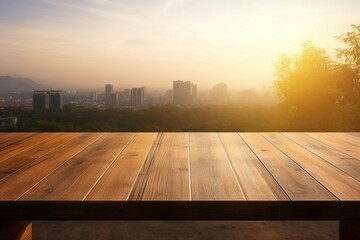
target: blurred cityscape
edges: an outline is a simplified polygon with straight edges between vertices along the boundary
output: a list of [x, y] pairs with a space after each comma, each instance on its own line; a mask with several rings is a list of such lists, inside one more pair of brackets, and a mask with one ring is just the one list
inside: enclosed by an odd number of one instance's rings
[[178, 80], [173, 82], [173, 89], [152, 89], [145, 86], [130, 88], [121, 88], [117, 85], [107, 84], [102, 89], [90, 91], [86, 90], [69, 89], [63, 90], [40, 90], [0, 93], [0, 109], [16, 107], [20, 107], [28, 109], [61, 109], [67, 106], [73, 106], [104, 109], [130, 108], [135, 110], [158, 106], [171, 105], [182, 107], [204, 106], [211, 105], [238, 105], [242, 106], [255, 105], [272, 105], [278, 103], [277, 97], [264, 90], [263, 91], [254, 89], [230, 90], [225, 83], [221, 83], [217, 84], [211, 89], [199, 91], [197, 85], [190, 81], [184, 81]]

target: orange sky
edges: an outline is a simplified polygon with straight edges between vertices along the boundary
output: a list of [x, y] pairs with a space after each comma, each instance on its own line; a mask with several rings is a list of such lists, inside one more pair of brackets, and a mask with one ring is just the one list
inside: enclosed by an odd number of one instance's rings
[[102, 88], [105, 83], [113, 83], [117, 88], [142, 86], [171, 88], [173, 79], [189, 80], [198, 84], [199, 88], [208, 88], [220, 82], [226, 82], [230, 88], [249, 88], [269, 86], [273, 80], [274, 64], [281, 53], [296, 53], [304, 41], [312, 40], [319, 46], [329, 49], [331, 54], [338, 43], [333, 37], [350, 30], [350, 24], [357, 24], [360, 2], [354, 0], [334, 1], [336, 0], [311, 1], [305, 0], [247, 1], [224, 0], [220, 1], [190, 0], [161, 0], [148, 1], [144, 0], [122, 1], [100, 0], [81, 0], [77, 1], [63, 0], [1, 0], [0, 5], [0, 74], [25, 76], [45, 82], [53, 87], [81, 86]]

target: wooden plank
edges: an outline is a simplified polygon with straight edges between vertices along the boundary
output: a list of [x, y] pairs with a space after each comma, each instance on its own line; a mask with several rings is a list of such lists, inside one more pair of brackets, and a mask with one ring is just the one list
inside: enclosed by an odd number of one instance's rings
[[287, 195], [260, 161], [245, 142], [241, 138], [237, 133], [220, 133], [220, 138], [223, 145], [233, 167], [247, 200], [289, 200]]
[[128, 197], [128, 200], [134, 201], [135, 200], [141, 200], [145, 187], [147, 183], [149, 168], [150, 168], [152, 164], [152, 160], [154, 155], [157, 150], [160, 143], [162, 137], [164, 133], [159, 133], [156, 138], [150, 150], [138, 175], [134, 184]]
[[0, 236], [2, 240], [31, 240], [32, 238], [32, 223], [28, 221], [1, 221], [0, 224]]
[[360, 162], [359, 160], [348, 155], [336, 149], [318, 141], [309, 136], [305, 134], [295, 133], [286, 133], [285, 135], [292, 140], [302, 146], [319, 156], [351, 176], [360, 181]]
[[354, 145], [358, 147], [360, 147], [360, 133], [353, 133], [337, 132], [335, 133], [327, 133], [325, 134], [331, 135], [337, 138], [339, 138], [350, 143], [350, 144]]
[[55, 134], [54, 132], [54, 137], [44, 142], [45, 143], [40, 143], [20, 153], [5, 160], [0, 163], [0, 180], [1, 180], [7, 177], [20, 169], [36, 159], [52, 151], [58, 147], [62, 144], [67, 142], [80, 134], [81, 133], [69, 133]]
[[276, 148], [263, 137], [256, 133], [240, 133], [241, 136], [258, 157], [284, 190], [290, 198], [292, 200], [336, 200], [338, 199], [319, 183], [310, 175], [295, 163], [291, 159]]
[[15, 133], [0, 133], [0, 149], [1, 149], [7, 146], [12, 145], [15, 143], [27, 138], [28, 137], [29, 137], [36, 134], [37, 133], [25, 132], [17, 132]]
[[144, 162], [156, 138], [157, 133], [142, 133], [135, 136], [134, 138], [116, 160], [92, 190], [86, 199], [87, 200], [125, 200], [127, 199]]
[[52, 137], [54, 137], [54, 133], [38, 133], [40, 134], [33, 135], [23, 140], [7, 146], [0, 151], [0, 162], [5, 160], [30, 148], [38, 144], [43, 142], [48, 139]]
[[31, 240], [33, 239], [32, 234], [32, 223], [30, 223], [25, 229], [22, 236], [21, 236], [20, 240]]
[[360, 133], [358, 132], [350, 132], [345, 134], [350, 134], [352, 136], [356, 136], [354, 137], [360, 138]]
[[151, 164], [147, 169], [147, 180], [141, 196], [141, 200], [190, 200], [189, 173], [189, 137], [188, 133], [164, 133], [162, 136], [158, 146], [151, 160]]
[[101, 139], [68, 161], [60, 168], [54, 172], [43, 181], [37, 185], [22, 197], [19, 199], [24, 200], [83, 200], [102, 175], [110, 165], [119, 155], [134, 136], [134, 134], [128, 133], [107, 133]]
[[308, 135], [315, 139], [339, 150], [351, 156], [360, 160], [360, 138], [355, 137], [349, 134], [343, 133], [310, 133], [306, 135]]
[[304, 169], [310, 174], [318, 181], [329, 190], [337, 197], [342, 200], [360, 200], [360, 183], [331, 164], [304, 148], [300, 146], [286, 137], [280, 134], [272, 133], [262, 134], [262, 135], [289, 157]]
[[245, 197], [228, 158], [217, 133], [190, 133], [190, 165], [191, 187], [191, 200], [245, 200]]
[[0, 181], [0, 199], [5, 200], [16, 200], [39, 182], [41, 181], [53, 171], [59, 167], [67, 161], [79, 153], [100, 138], [104, 134], [96, 133], [97, 134], [89, 133], [85, 133], [74, 139], [70, 141], [66, 144], [47, 154], [42, 157], [37, 159], [7, 178]]

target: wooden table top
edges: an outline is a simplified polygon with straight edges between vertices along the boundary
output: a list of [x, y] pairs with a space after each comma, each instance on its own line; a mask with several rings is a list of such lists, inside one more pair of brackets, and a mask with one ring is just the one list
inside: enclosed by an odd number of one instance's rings
[[0, 133], [0, 202], [4, 208], [12, 203], [27, 202], [101, 202], [108, 201], [112, 203], [158, 201], [179, 202], [231, 202], [229, 206], [237, 202], [261, 203], [306, 201], [334, 204], [334, 202], [353, 202], [357, 203], [360, 199], [360, 133], [186, 133], [177, 133]]

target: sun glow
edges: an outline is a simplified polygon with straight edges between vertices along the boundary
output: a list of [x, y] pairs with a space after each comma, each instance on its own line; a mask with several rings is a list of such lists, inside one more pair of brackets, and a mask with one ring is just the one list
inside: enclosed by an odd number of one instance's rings
[[[0, 41], [0, 74], [17, 74], [53, 80], [55, 84], [83, 85], [86, 81], [88, 86], [100, 86], [107, 82], [122, 83], [124, 87], [134, 85], [149, 85], [157, 87], [170, 87], [172, 80], [179, 79], [195, 81], [201, 86], [207, 87], [219, 82], [225, 82], [234, 87], [261, 87], [273, 80], [273, 66], [280, 53], [296, 51], [304, 41], [311, 40], [331, 50], [335, 45], [333, 37], [341, 33], [357, 20], [355, 12], [360, 9], [360, 3], [348, 0], [340, 4], [334, 1], [326, 1], [314, 3], [309, 1], [262, 1], [236, 1], [228, 0], [216, 2], [184, 0], [170, 0], [149, 2], [140, 0], [120, 3], [113, 1], [87, 0], [77, 2], [65, 0], [58, 1], [48, 0], [14, 1], [4, 0], [0, 12], [0, 30], [2, 34]], [[341, 15], [346, 12], [346, 17]]]

